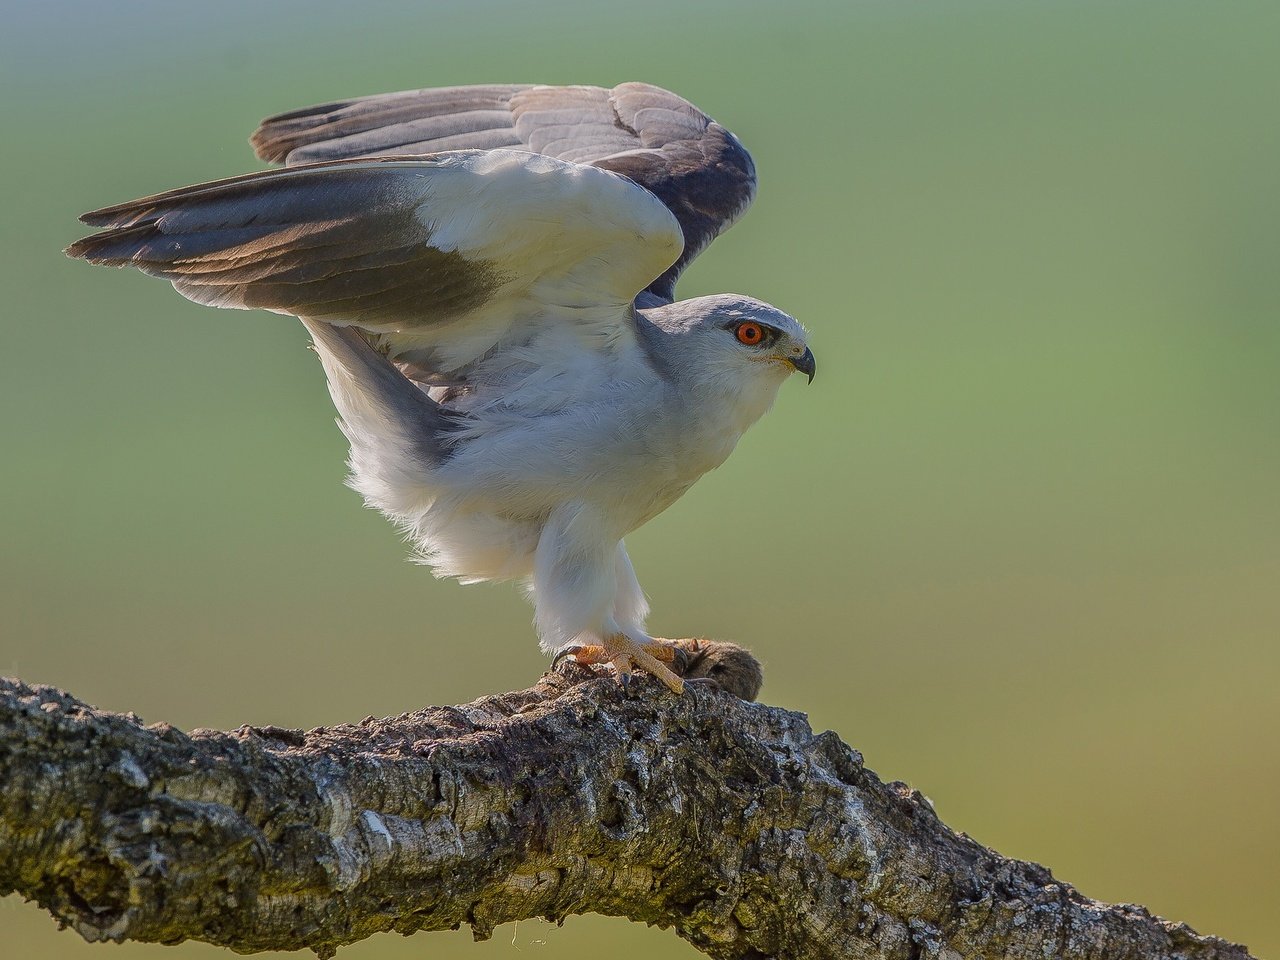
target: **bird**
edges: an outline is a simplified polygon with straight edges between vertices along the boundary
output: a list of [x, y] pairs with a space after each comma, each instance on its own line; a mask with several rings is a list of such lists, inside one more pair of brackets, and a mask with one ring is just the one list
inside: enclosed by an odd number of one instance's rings
[[724, 463], [745, 431], [772, 406], [783, 382], [797, 372], [813, 380], [816, 364], [805, 327], [785, 312], [750, 296], [721, 294], [676, 300], [675, 283], [691, 261], [746, 211], [757, 191], [755, 164], [737, 137], [685, 99], [648, 83], [612, 86], [483, 85], [421, 89], [326, 103], [264, 119], [250, 139], [258, 158], [278, 166], [105, 207], [80, 218], [98, 231], [68, 246], [68, 256], [164, 278], [186, 299], [214, 307], [264, 310], [295, 316], [308, 330], [349, 447], [349, 484], [396, 525], [438, 577], [520, 583], [531, 602], [542, 651], [611, 673], [626, 686], [641, 669], [679, 695], [685, 683], [671, 667], [682, 647], [645, 632], [649, 606], [625, 547], [625, 537], [674, 503], [704, 474]]

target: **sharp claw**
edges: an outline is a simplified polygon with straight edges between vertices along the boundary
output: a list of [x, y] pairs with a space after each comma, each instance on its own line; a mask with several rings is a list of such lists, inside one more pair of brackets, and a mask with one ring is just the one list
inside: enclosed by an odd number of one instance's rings
[[567, 658], [574, 657], [582, 649], [582, 645], [572, 644], [560, 649], [554, 656], [550, 666], [550, 671], [555, 671], [559, 664]]

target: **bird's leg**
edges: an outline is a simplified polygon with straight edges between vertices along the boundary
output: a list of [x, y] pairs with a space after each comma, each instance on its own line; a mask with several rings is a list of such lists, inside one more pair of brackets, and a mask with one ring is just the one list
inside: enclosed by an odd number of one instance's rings
[[611, 633], [604, 637], [601, 644], [573, 645], [563, 648], [553, 660], [552, 667], [567, 657], [572, 657], [578, 664], [586, 666], [606, 663], [612, 666], [619, 682], [625, 685], [629, 680], [633, 670], [638, 667], [653, 675], [675, 693], [683, 693], [685, 683], [668, 665], [679, 655], [674, 645], [654, 640], [639, 642], [622, 633]]
[[[609, 556], [603, 559], [598, 553], [602, 545], [596, 534], [608, 522], [593, 505], [571, 502], [557, 509], [548, 520], [539, 539], [535, 559], [534, 584], [539, 632], [542, 637], [569, 634], [575, 638], [559, 649], [552, 662], [552, 668], [570, 656], [580, 665], [609, 664], [621, 684], [626, 685], [636, 667], [647, 671], [677, 694], [684, 693], [684, 682], [668, 665], [685, 654], [674, 647], [654, 641], [645, 634], [643, 624], [648, 608], [623, 543], [604, 544]], [[570, 626], [579, 627], [570, 634]]]

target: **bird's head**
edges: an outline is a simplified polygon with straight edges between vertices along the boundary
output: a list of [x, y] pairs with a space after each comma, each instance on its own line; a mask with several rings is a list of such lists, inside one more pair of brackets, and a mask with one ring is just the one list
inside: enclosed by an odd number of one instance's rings
[[796, 371], [813, 380], [816, 362], [807, 342], [807, 333], [798, 321], [769, 304], [741, 295], [716, 295], [683, 301], [643, 311], [655, 331], [647, 338], [659, 359], [694, 396], [722, 406], [739, 433], [770, 408], [782, 383]]
[[740, 295], [714, 295], [675, 303], [646, 311], [648, 318], [668, 336], [669, 351], [685, 370], [704, 382], [721, 382], [733, 388], [749, 389], [757, 384], [774, 389], [793, 372], [806, 374], [811, 383], [815, 372], [815, 359], [807, 343], [807, 332], [798, 321], [767, 303]]

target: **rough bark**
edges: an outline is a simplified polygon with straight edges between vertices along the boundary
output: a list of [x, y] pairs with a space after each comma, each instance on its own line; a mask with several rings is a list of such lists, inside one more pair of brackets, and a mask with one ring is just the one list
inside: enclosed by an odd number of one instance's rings
[[181, 732], [170, 725], [99, 711], [56, 689], [0, 680], [0, 894], [19, 891], [89, 940], [205, 941], [243, 952], [308, 947], [322, 957], [381, 930], [409, 933], [470, 925], [479, 939], [505, 921], [596, 912], [669, 927], [711, 958], [862, 958], [1248, 958], [1246, 949], [1160, 919], [1135, 905], [1105, 905], [1083, 896], [1039, 865], [1007, 859], [943, 825], [924, 797], [900, 783], [882, 783], [834, 733], [813, 734], [802, 715], [736, 698], [704, 681], [677, 698], [647, 679], [630, 692], [571, 665], [528, 690], [382, 719], [305, 731], [275, 728]]

